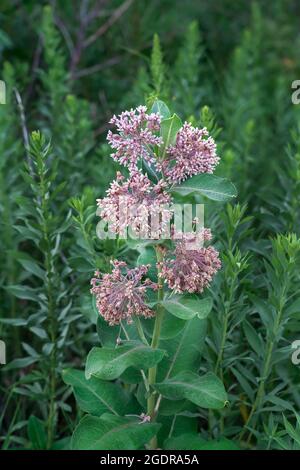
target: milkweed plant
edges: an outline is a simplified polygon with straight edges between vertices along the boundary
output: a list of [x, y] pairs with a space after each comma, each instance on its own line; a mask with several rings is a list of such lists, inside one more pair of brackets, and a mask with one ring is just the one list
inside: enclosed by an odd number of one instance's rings
[[97, 200], [99, 223], [96, 231], [100, 238], [112, 238], [115, 243], [123, 243], [129, 250], [119, 250], [119, 259], [110, 259], [110, 269], [105, 273], [96, 265], [90, 288], [94, 308], [98, 315], [97, 328], [100, 342], [87, 355], [85, 372], [68, 369], [64, 371], [64, 381], [72, 385], [78, 405], [85, 413], [73, 433], [72, 449], [154, 449], [168, 446], [168, 440], [189, 416], [202, 416], [203, 410], [220, 410], [229, 405], [226, 389], [218, 375], [205, 370], [200, 357], [206, 326], [206, 319], [212, 309], [213, 303], [210, 291], [216, 275], [222, 268], [219, 253], [212, 243], [212, 232], [203, 222], [204, 201], [228, 201], [237, 195], [232, 182], [213, 174], [219, 162], [216, 143], [205, 127], [198, 128], [172, 114], [164, 102], [156, 99], [151, 108], [141, 106], [113, 117], [107, 139], [112, 151], [111, 156], [118, 166], [119, 170], [104, 197]]

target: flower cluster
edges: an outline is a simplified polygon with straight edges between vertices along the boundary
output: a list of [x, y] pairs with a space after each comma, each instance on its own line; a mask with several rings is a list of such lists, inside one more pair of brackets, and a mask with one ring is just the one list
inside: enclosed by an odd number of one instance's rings
[[116, 152], [111, 155], [113, 159], [117, 161], [123, 165], [128, 167], [130, 171], [137, 169], [138, 160], [143, 159], [149, 163], [154, 163], [154, 156], [150, 146], [161, 145], [161, 138], [155, 134], [160, 128], [161, 119], [159, 114], [155, 113], [149, 114], [146, 113], [147, 109], [145, 106], [140, 106], [135, 110], [125, 111], [118, 116], [114, 116], [109, 122], [117, 127], [117, 134], [109, 130], [107, 138], [111, 146]]
[[212, 173], [219, 161], [219, 158], [216, 154], [216, 145], [214, 139], [210, 137], [206, 128], [200, 129], [193, 127], [190, 123], [185, 123], [178, 133], [176, 139], [175, 145], [169, 147], [166, 153], [166, 157], [160, 164], [161, 171], [169, 183], [179, 183], [194, 175], [202, 173]]
[[102, 219], [109, 223], [109, 227], [112, 232], [122, 235], [128, 226], [134, 231], [135, 235], [145, 238], [149, 238], [153, 229], [154, 224], [152, 223], [154, 214], [158, 216], [157, 238], [162, 233], [165, 227], [169, 222], [171, 217], [171, 213], [167, 206], [171, 201], [170, 195], [166, 191], [166, 184], [162, 179], [156, 184], [152, 184], [148, 177], [136, 169], [131, 174], [128, 180], [118, 171], [116, 180], [112, 182], [105, 198], [96, 200], [98, 205]]
[[157, 284], [148, 279], [142, 280], [147, 273], [150, 265], [144, 265], [128, 270], [126, 262], [116, 261], [112, 261], [113, 269], [111, 274], [104, 274], [101, 279], [100, 273], [96, 271], [95, 276], [91, 281], [91, 293], [96, 296], [96, 305], [100, 314], [111, 326], [118, 324], [124, 319], [131, 324], [133, 315], [142, 316], [148, 318], [153, 316], [153, 311], [146, 305], [145, 300], [146, 292], [147, 288], [153, 289], [157, 289]]
[[[205, 229], [199, 237], [194, 234], [185, 234], [184, 238], [176, 243], [175, 252], [165, 258], [163, 262], [159, 264], [160, 271], [160, 275], [165, 281], [170, 289], [172, 289], [177, 293], [182, 293], [186, 292], [193, 293], [201, 293], [211, 282], [215, 274], [221, 267], [221, 263], [218, 252], [211, 246], [207, 247], [195, 248], [195, 242], [210, 240], [211, 236], [210, 230]], [[188, 245], [193, 242], [193, 249]]]

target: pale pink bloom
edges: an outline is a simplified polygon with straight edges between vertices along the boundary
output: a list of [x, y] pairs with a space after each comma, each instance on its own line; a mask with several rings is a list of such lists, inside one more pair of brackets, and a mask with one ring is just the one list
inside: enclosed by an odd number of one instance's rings
[[184, 232], [177, 230], [176, 230], [174, 226], [172, 226], [171, 233], [171, 238], [174, 240], [181, 240], [185, 242], [185, 247], [186, 245], [187, 249], [190, 244], [198, 245], [202, 245], [206, 241], [210, 241], [212, 237], [211, 230], [207, 228], [203, 228], [197, 231], [189, 232]]
[[142, 280], [147, 273], [150, 266], [146, 265], [139, 266], [128, 270], [127, 263], [116, 260], [112, 262], [113, 268], [112, 273], [97, 277], [91, 279], [91, 293], [96, 296], [96, 305], [100, 315], [112, 326], [118, 324], [123, 320], [130, 324], [134, 315], [148, 318], [154, 316], [154, 311], [149, 308], [145, 302], [147, 289], [157, 289], [157, 284], [148, 279]]
[[107, 139], [112, 148], [117, 151], [111, 155], [114, 160], [128, 167], [130, 171], [137, 169], [138, 160], [143, 159], [150, 164], [155, 161], [155, 156], [153, 150], [153, 146], [159, 146], [162, 142], [161, 138], [156, 134], [160, 129], [161, 116], [158, 113], [146, 114], [147, 108], [144, 106], [139, 106], [138, 108], [123, 112], [118, 116], [113, 116], [110, 123], [115, 125], [118, 133], [108, 132]]
[[212, 173], [219, 161], [219, 158], [216, 154], [216, 145], [214, 139], [210, 137], [206, 128], [199, 129], [186, 122], [177, 134], [175, 145], [169, 146], [167, 150], [165, 159], [159, 163], [158, 167], [162, 172], [169, 183], [179, 183], [194, 175], [202, 173]]
[[[195, 235], [187, 236], [189, 234], [185, 234], [182, 240], [176, 243], [174, 254], [166, 258], [163, 262], [159, 264], [160, 272], [160, 276], [164, 278], [169, 288], [174, 290], [177, 294], [186, 292], [193, 293], [201, 293], [205, 288], [209, 286], [215, 274], [221, 267], [221, 262], [219, 258], [219, 254], [212, 246], [194, 249], [195, 241], [199, 241]], [[211, 237], [210, 231], [205, 228], [201, 235], [203, 241], [209, 240]]]
[[113, 233], [124, 235], [124, 231], [129, 227], [138, 235], [142, 238], [149, 238], [151, 230], [151, 214], [155, 213], [159, 215], [158, 234], [163, 231], [163, 225], [169, 222], [171, 215], [169, 208], [169, 204], [171, 201], [170, 195], [165, 191], [166, 187], [166, 183], [161, 180], [157, 183], [153, 184], [146, 175], [135, 169], [127, 180], [122, 174], [118, 172], [116, 180], [112, 182], [105, 198], [96, 200], [100, 210], [101, 219], [109, 223], [109, 228]]

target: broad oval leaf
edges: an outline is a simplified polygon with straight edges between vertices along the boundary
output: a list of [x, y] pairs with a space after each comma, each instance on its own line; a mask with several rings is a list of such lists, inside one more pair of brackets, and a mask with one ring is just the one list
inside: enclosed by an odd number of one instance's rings
[[122, 388], [122, 387], [115, 383], [106, 382], [94, 377], [87, 380], [83, 371], [72, 369], [67, 369], [63, 371], [62, 376], [65, 383], [72, 386], [76, 400], [79, 406], [83, 411], [99, 417], [104, 413], [108, 412], [117, 415], [123, 415], [126, 411], [126, 406], [129, 401], [129, 397]]
[[185, 322], [186, 324], [182, 331], [170, 341], [166, 340], [160, 342], [160, 347], [168, 352], [159, 365], [157, 375], [158, 377], [157, 382], [161, 382], [168, 378], [176, 375], [183, 370], [190, 370], [195, 372], [199, 369], [199, 365], [201, 358], [201, 354], [204, 344], [207, 327], [207, 320], [201, 320], [197, 317], [195, 317], [191, 320]]
[[152, 113], [158, 113], [161, 115], [162, 119], [166, 119], [170, 117], [171, 115], [170, 111], [168, 107], [163, 101], [159, 100], [155, 100], [150, 111]]
[[210, 312], [212, 308], [213, 303], [212, 298], [208, 297], [208, 298], [201, 299], [194, 295], [178, 295], [164, 299], [161, 303], [168, 312], [177, 317], [184, 320], [190, 320], [196, 316], [201, 319], [206, 318]]
[[117, 378], [129, 367], [134, 367], [140, 369], [149, 369], [161, 361], [165, 353], [163, 350], [158, 349], [154, 349], [139, 342], [135, 341], [130, 341], [123, 345], [116, 348], [109, 348], [105, 347], [101, 348], [95, 347], [88, 354], [85, 373], [86, 378], [88, 379], [92, 376], [95, 376], [104, 380], [113, 380]]
[[160, 427], [160, 424], [148, 423], [143, 423], [130, 420], [126, 418], [109, 415], [103, 415], [101, 418], [92, 416], [86, 416], [80, 421], [73, 434], [71, 447], [74, 450], [136, 450], [145, 446], [158, 431]]
[[221, 409], [226, 405], [227, 399], [227, 395], [222, 382], [214, 373], [208, 373], [201, 377], [199, 375], [189, 371], [184, 371], [173, 377], [155, 385], [155, 389], [168, 399], [180, 400], [185, 398], [200, 407], [210, 409]]
[[[186, 321], [172, 315], [164, 315], [162, 320], [160, 336], [160, 340], [164, 340], [173, 338], [177, 336], [183, 329], [186, 325]], [[155, 320], [155, 318], [151, 319], [146, 319], [142, 321], [143, 328], [146, 335], [150, 337], [152, 336]]]
[[188, 179], [182, 183], [174, 186], [171, 190], [173, 192], [178, 193], [184, 196], [194, 193], [197, 193], [210, 199], [215, 201], [219, 201], [223, 202], [228, 201], [237, 196], [237, 191], [235, 187], [229, 180], [210, 174], [199, 174]]

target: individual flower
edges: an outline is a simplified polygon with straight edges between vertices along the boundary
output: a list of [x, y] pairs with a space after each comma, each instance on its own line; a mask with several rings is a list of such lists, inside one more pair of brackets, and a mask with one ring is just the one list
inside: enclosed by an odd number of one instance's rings
[[221, 263], [219, 258], [219, 254], [212, 246], [206, 247], [203, 246], [196, 248], [196, 242], [202, 242], [211, 239], [211, 234], [208, 229], [204, 229], [200, 234], [184, 234], [183, 238], [177, 242], [173, 256], [170, 258], [167, 257], [163, 262], [159, 263], [160, 273], [160, 277], [164, 278], [169, 287], [177, 293], [182, 293], [186, 292], [193, 293], [201, 293], [207, 287], [208, 287], [217, 271], [221, 268]]
[[152, 149], [153, 146], [159, 146], [162, 142], [161, 138], [154, 134], [159, 131], [161, 119], [159, 114], [156, 113], [146, 114], [147, 108], [144, 106], [139, 106], [138, 108], [123, 112], [118, 116], [113, 116], [109, 123], [115, 125], [118, 133], [108, 132], [107, 139], [112, 148], [117, 151], [110, 156], [115, 160], [121, 164], [128, 167], [130, 171], [137, 169], [138, 160], [143, 159], [150, 164], [155, 161], [154, 153]]
[[101, 276], [96, 272], [97, 276], [91, 279], [91, 293], [96, 296], [96, 305], [100, 315], [108, 322], [110, 326], [117, 325], [123, 320], [131, 324], [133, 315], [146, 317], [147, 318], [152, 317], [155, 313], [145, 304], [146, 292], [147, 289], [157, 289], [157, 284], [148, 279], [142, 280], [147, 273], [150, 266], [146, 265], [139, 266], [128, 270], [127, 263], [116, 260], [112, 262], [113, 268], [112, 273]]
[[169, 146], [166, 153], [164, 160], [159, 164], [159, 168], [169, 183], [179, 183], [194, 175], [202, 173], [212, 173], [219, 161], [219, 158], [216, 154], [216, 145], [214, 139], [210, 137], [206, 128], [199, 129], [186, 122], [178, 132], [175, 145]]
[[112, 182], [105, 198], [96, 200], [98, 205], [101, 217], [104, 221], [108, 222], [110, 231], [121, 235], [125, 235], [125, 230], [129, 227], [133, 230], [136, 235], [142, 238], [148, 238], [153, 232], [153, 214], [158, 217], [157, 230], [157, 238], [163, 232], [164, 228], [169, 222], [171, 215], [169, 208], [171, 200], [170, 196], [166, 191], [166, 183], [161, 180], [157, 183], [153, 184], [146, 175], [135, 169], [127, 180], [119, 171], [117, 174], [117, 178]]

